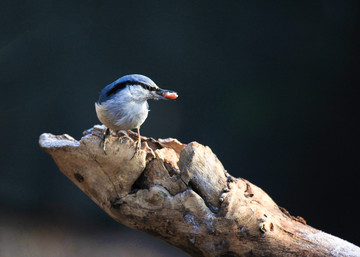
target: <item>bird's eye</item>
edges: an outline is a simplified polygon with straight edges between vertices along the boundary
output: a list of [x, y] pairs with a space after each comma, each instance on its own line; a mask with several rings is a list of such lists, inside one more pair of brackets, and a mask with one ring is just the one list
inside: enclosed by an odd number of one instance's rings
[[143, 83], [139, 84], [145, 89], [150, 91], [151, 89], [149, 85], [145, 84], [141, 84]]
[[143, 87], [143, 88], [149, 91], [156, 91], [159, 89], [157, 88], [147, 84], [141, 83], [137, 84]]
[[150, 91], [154, 91], [156, 89], [152, 87], [153, 86], [146, 85], [146, 89]]

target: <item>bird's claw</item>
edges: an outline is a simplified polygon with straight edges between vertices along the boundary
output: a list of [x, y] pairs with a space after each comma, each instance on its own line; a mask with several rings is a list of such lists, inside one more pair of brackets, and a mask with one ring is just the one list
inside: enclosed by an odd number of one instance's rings
[[106, 140], [104, 140], [103, 147], [103, 151], [105, 155], [107, 155], [106, 150]]
[[140, 151], [140, 146], [139, 142], [140, 141], [136, 142], [135, 151], [131, 159], [129, 160], [132, 160]]
[[131, 159], [129, 160], [131, 160], [136, 156], [139, 151], [139, 149], [137, 148], [135, 148], [135, 151]]
[[100, 140], [99, 147], [101, 147], [103, 150], [105, 155], [107, 154], [106, 151], [106, 142], [107, 142], [110, 135], [110, 130], [111, 129], [107, 128], [103, 135], [102, 139]]

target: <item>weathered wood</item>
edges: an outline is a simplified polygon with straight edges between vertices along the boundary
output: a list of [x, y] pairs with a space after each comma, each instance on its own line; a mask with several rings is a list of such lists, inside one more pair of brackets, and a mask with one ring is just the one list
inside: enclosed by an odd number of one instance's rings
[[259, 188], [242, 178], [235, 178], [228, 174], [211, 149], [195, 142], [185, 145], [174, 139], [158, 140], [142, 137], [142, 150], [133, 157], [135, 134], [130, 132], [111, 135], [106, 144], [106, 154], [99, 145], [104, 129], [101, 125], [86, 131], [79, 142], [67, 135], [57, 136], [45, 133], [40, 136], [40, 146], [52, 156], [61, 171], [106, 212], [114, 219], [131, 228], [143, 231], [160, 238], [194, 256], [360, 256], [360, 248], [346, 241], [312, 228], [300, 217], [294, 218], [284, 209], [277, 206], [268, 195]]

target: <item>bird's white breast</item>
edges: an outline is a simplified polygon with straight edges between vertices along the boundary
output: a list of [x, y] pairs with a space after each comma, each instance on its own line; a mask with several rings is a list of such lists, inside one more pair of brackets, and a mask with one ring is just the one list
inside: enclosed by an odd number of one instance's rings
[[96, 103], [95, 105], [98, 118], [104, 125], [111, 129], [115, 131], [122, 130], [127, 130], [137, 128], [141, 126], [146, 119], [148, 115], [148, 105], [146, 100], [142, 101], [136, 101], [131, 94], [127, 88], [116, 94], [113, 98], [106, 101], [100, 104]]

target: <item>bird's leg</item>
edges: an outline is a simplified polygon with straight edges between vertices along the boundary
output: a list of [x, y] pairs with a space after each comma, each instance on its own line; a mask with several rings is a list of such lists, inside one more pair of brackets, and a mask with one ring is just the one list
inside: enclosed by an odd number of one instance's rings
[[140, 131], [140, 127], [138, 127], [137, 130], [138, 140], [136, 149], [139, 150], [141, 146], [141, 140]]
[[131, 159], [135, 158], [134, 157], [138, 152], [140, 150], [141, 144], [141, 142], [140, 129], [138, 126], [137, 130], [137, 134], [138, 138], [137, 140], [134, 154]]
[[126, 132], [125, 132], [121, 130], [119, 130], [118, 132], [117, 130], [117, 135], [120, 139], [120, 143], [122, 144], [123, 142], [123, 138], [127, 135]]
[[107, 128], [103, 135], [103, 136], [100, 142], [99, 147], [102, 147], [105, 154], [106, 154], [106, 150], [105, 152], [106, 146], [106, 142], [110, 134], [110, 130], [111, 129]]

